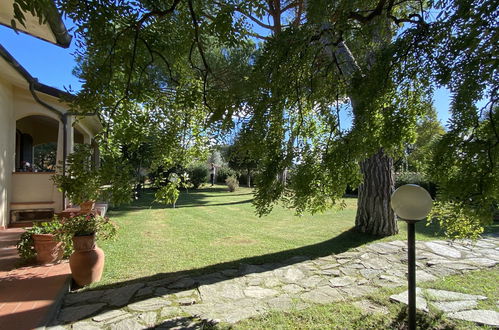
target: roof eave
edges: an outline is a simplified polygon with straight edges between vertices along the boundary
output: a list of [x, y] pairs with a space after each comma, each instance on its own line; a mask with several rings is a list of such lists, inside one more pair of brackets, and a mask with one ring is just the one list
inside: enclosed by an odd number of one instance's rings
[[4, 22], [0, 22], [0, 24], [10, 28], [14, 29], [14, 31], [24, 33], [34, 37], [48, 42], [63, 48], [68, 48], [72, 40], [71, 36], [66, 28], [54, 2], [48, 2], [49, 4], [46, 9], [45, 16], [46, 21], [53, 35], [55, 40], [50, 40], [45, 38], [21, 29], [16, 29], [11, 25]]
[[61, 99], [66, 100], [70, 100], [74, 98], [74, 95], [65, 91], [41, 83], [28, 72], [8, 51], [0, 44], [0, 56], [14, 68], [28, 83], [33, 85], [33, 88], [37, 91], [42, 93], [48, 95]]

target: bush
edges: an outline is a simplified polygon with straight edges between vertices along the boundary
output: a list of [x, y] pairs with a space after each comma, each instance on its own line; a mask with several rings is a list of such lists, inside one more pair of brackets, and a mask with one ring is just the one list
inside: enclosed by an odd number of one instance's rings
[[433, 198], [437, 197], [436, 196], [437, 188], [435, 184], [429, 181], [424, 174], [416, 172], [400, 172], [395, 175], [396, 180], [395, 187], [397, 188], [403, 185], [408, 184], [415, 184], [420, 186], [428, 191]]
[[99, 189], [102, 184], [102, 178], [99, 170], [94, 166], [92, 159], [93, 153], [90, 145], [80, 144], [76, 144], [74, 152], [69, 154], [66, 161], [65, 174], [62, 168], [62, 164], [58, 166], [58, 172], [52, 176], [52, 180], [60, 191], [65, 191], [66, 196], [73, 204], [80, 204], [87, 201], [96, 201], [99, 197], [100, 191]]
[[157, 190], [155, 197], [156, 197], [155, 201], [159, 203], [166, 204], [170, 204], [175, 208], [176, 201], [178, 200], [179, 195], [178, 184], [176, 183], [170, 182], [165, 186], [164, 186]]
[[194, 189], [195, 189], [199, 188], [202, 184], [207, 182], [208, 180], [208, 169], [206, 165], [202, 163], [192, 164], [188, 169], [188, 173], [190, 178], [190, 182], [192, 183]]
[[225, 181], [225, 182], [227, 185], [230, 192], [234, 192], [239, 186], [239, 183], [236, 177], [234, 176], [229, 176]]
[[226, 179], [232, 176], [236, 177], [237, 176], [237, 172], [229, 167], [227, 166], [222, 166], [219, 168], [217, 168], [216, 174], [217, 178], [216, 179], [217, 183], [226, 183]]
[[430, 222], [437, 221], [442, 229], [444, 230], [446, 236], [452, 239], [461, 239], [468, 238], [477, 239], [484, 232], [484, 225], [488, 224], [490, 219], [490, 214], [486, 211], [482, 214], [479, 213], [472, 209], [467, 209], [465, 205], [453, 202], [442, 202], [436, 201], [428, 217]]

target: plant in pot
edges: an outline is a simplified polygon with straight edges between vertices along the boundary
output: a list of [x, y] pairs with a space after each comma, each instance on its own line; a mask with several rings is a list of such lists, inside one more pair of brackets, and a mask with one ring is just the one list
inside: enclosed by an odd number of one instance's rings
[[40, 264], [57, 263], [68, 253], [65, 253], [65, 247], [69, 249], [69, 245], [65, 243], [65, 238], [59, 234], [62, 226], [56, 217], [53, 221], [49, 222], [35, 223], [33, 227], [26, 230], [21, 236], [17, 244], [17, 248], [20, 256], [24, 262], [28, 262], [36, 257], [36, 262]]
[[101, 179], [100, 172], [95, 166], [92, 160], [92, 148], [88, 145], [83, 144], [75, 146], [75, 151], [67, 156], [66, 162], [65, 175], [63, 175], [62, 166], [58, 166], [58, 173], [51, 178], [60, 191], [64, 191], [73, 204], [79, 204], [82, 212], [90, 211], [93, 207], [96, 199], [98, 198], [100, 193]]
[[67, 217], [61, 219], [61, 227], [60, 232], [67, 237], [71, 237], [74, 251], [71, 255], [69, 261], [73, 279], [77, 285], [81, 287], [100, 280], [103, 270], [105, 258], [104, 253], [96, 244], [96, 238], [101, 239], [106, 239], [113, 238], [117, 232], [117, 226], [106, 217], [90, 213], [88, 214], [73, 214]]

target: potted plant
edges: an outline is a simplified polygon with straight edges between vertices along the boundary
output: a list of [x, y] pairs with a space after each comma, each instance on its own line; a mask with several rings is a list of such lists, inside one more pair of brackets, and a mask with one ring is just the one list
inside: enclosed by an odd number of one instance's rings
[[72, 276], [76, 284], [80, 286], [84, 286], [99, 281], [102, 275], [105, 259], [104, 252], [95, 244], [96, 238], [103, 239], [108, 239], [114, 237], [117, 231], [116, 225], [110, 221], [108, 217], [104, 217], [90, 213], [88, 214], [73, 214], [67, 217], [61, 219], [61, 227], [60, 232], [67, 237], [71, 237], [74, 251], [69, 260]]
[[63, 175], [62, 165], [58, 167], [58, 173], [52, 176], [52, 180], [60, 191], [64, 191], [72, 203], [80, 205], [81, 211], [85, 212], [93, 209], [95, 201], [100, 195], [101, 177], [99, 172], [92, 160], [92, 151], [89, 145], [82, 144], [75, 146], [75, 151], [68, 156], [66, 162], [65, 175]]
[[27, 229], [21, 236], [17, 244], [17, 248], [20, 256], [23, 261], [28, 261], [36, 257], [37, 264], [46, 264], [59, 262], [63, 258], [65, 250], [64, 238], [60, 236], [61, 223], [55, 217], [54, 221], [49, 222], [35, 223], [32, 228]]

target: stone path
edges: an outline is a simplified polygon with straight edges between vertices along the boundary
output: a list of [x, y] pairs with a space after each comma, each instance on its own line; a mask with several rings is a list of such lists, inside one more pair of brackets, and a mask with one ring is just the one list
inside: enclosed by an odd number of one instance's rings
[[[297, 256], [283, 262], [259, 265], [241, 265], [239, 269], [229, 269], [196, 277], [170, 277], [148, 282], [131, 284], [120, 288], [68, 294], [54, 324], [60, 327], [79, 329], [138, 329], [156, 326], [160, 328], [197, 328], [196, 320], [214, 323], [222, 321], [232, 323], [273, 310], [303, 309], [313, 304], [323, 304], [362, 297], [380, 288], [397, 287], [406, 284], [406, 242], [400, 241], [375, 243], [342, 253], [314, 259]], [[469, 241], [449, 242], [445, 241], [417, 242], [417, 281], [429, 281], [452, 274], [458, 274], [471, 270], [493, 267], [499, 263], [499, 236], [489, 236], [473, 243]]]

